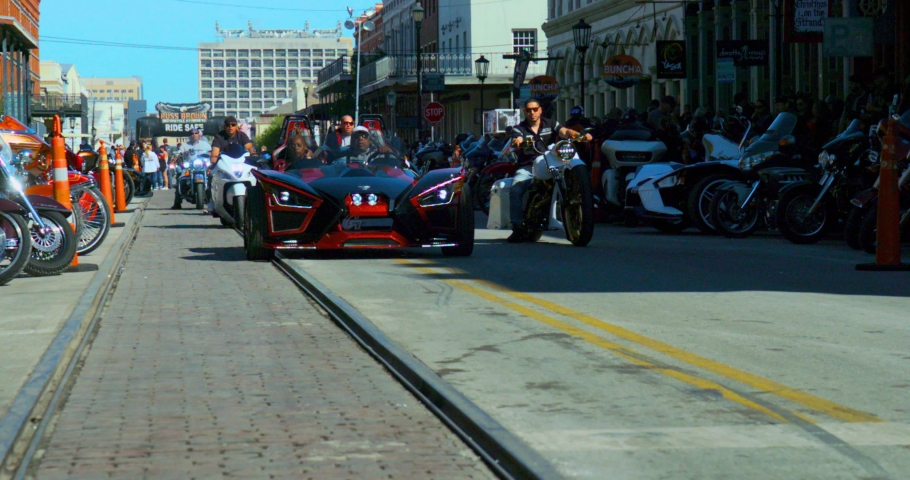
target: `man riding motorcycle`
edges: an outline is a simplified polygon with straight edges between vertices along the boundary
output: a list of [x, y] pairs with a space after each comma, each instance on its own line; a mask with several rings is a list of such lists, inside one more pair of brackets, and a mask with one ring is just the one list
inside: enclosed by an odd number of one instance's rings
[[[191, 130], [191, 139], [182, 145], [178, 153], [178, 160], [177, 164], [178, 174], [178, 179], [182, 166], [182, 162], [193, 158], [201, 154], [205, 154], [212, 150], [212, 146], [205, 139], [202, 134], [202, 130], [198, 128]], [[182, 208], [182, 202], [178, 188], [174, 188], [175, 196], [174, 205], [170, 208], [173, 210], [178, 210]]]
[[[510, 208], [510, 216], [513, 232], [506, 240], [510, 243], [520, 243], [528, 240], [529, 231], [524, 222], [523, 196], [528, 189], [533, 178], [531, 168], [535, 160], [550, 144], [554, 143], [560, 138], [574, 138], [580, 135], [579, 131], [572, 130], [561, 126], [557, 121], [542, 117], [542, 109], [540, 103], [533, 98], [525, 101], [524, 106], [525, 119], [517, 126], [512, 129], [512, 139], [511, 144], [516, 150], [518, 168], [515, 173], [509, 194]], [[533, 144], [521, 149], [527, 135], [532, 137]], [[587, 133], [584, 137], [589, 141], [593, 138]]]

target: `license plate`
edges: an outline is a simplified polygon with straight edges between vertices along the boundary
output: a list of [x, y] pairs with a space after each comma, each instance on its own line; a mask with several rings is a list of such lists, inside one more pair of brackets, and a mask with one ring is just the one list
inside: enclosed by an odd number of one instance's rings
[[391, 229], [393, 225], [393, 218], [356, 217], [348, 216], [341, 222], [342, 230], [348, 231], [374, 230], [379, 229]]
[[15, 238], [9, 238], [5, 240], [4, 245], [5, 249], [17, 249], [19, 246], [19, 240]]

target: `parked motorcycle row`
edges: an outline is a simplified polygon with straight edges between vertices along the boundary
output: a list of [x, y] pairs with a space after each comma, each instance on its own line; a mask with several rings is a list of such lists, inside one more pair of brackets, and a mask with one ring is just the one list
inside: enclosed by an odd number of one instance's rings
[[[0, 244], [3, 248], [0, 258], [0, 285], [6, 284], [23, 272], [31, 276], [60, 275], [71, 265], [76, 255], [89, 255], [104, 243], [111, 228], [112, 207], [100, 191], [99, 179], [103, 172], [98, 166], [99, 155], [94, 151], [66, 152], [72, 209], [54, 200], [54, 178], [50, 147], [34, 130], [6, 115], [0, 125]], [[136, 193], [143, 193], [139, 186], [145, 179], [139, 177], [130, 169], [124, 169], [124, 193], [128, 203]], [[117, 188], [112, 180], [112, 188]]]

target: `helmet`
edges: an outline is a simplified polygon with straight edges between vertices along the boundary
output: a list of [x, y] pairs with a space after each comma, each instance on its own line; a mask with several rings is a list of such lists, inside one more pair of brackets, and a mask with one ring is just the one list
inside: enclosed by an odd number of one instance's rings
[[570, 115], [573, 116], [583, 116], [584, 114], [584, 109], [582, 106], [576, 105], [570, 109]]

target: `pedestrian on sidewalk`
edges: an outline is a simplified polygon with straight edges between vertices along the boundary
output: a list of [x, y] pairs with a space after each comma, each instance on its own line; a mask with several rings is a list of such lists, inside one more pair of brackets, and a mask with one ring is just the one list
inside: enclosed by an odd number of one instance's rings
[[142, 172], [150, 179], [152, 186], [152, 190], [158, 190], [162, 182], [161, 178], [160, 165], [158, 157], [152, 150], [151, 145], [146, 145], [145, 150], [142, 156]]
[[167, 171], [168, 173], [168, 154], [166, 144], [159, 147], [157, 154], [159, 161], [159, 171], [161, 174], [162, 179], [161, 184], [159, 190], [169, 189], [168, 184], [169, 186]]

